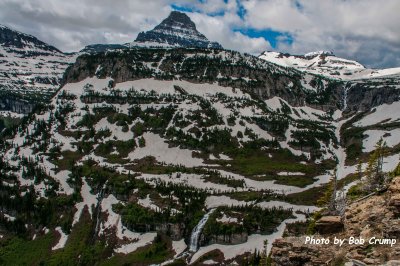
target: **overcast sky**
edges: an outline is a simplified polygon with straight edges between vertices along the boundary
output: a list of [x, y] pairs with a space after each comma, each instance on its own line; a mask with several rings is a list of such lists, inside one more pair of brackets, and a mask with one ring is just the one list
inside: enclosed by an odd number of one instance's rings
[[159, 23], [173, 10], [179, 10], [187, 13], [197, 25], [198, 30], [204, 34], [211, 40], [220, 42], [224, 47], [254, 54], [258, 54], [265, 50], [281, 51], [296, 54], [303, 54], [311, 51], [322, 50], [332, 51], [338, 56], [356, 60], [369, 67], [379, 68], [400, 66], [400, 0], [251, 0], [245, 1], [229, 0], [55, 0], [0, 0], [0, 23], [32, 35], [66, 52], [77, 51], [89, 44], [100, 43], [126, 43], [134, 40], [139, 32], [149, 30]]

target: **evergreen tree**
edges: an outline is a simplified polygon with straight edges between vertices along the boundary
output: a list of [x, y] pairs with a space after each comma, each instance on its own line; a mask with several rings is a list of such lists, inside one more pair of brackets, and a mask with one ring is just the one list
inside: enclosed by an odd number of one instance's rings
[[365, 173], [366, 179], [365, 189], [370, 192], [375, 190], [382, 186], [385, 180], [385, 176], [383, 172], [383, 159], [386, 154], [386, 142], [381, 138], [375, 146], [375, 150], [371, 153]]

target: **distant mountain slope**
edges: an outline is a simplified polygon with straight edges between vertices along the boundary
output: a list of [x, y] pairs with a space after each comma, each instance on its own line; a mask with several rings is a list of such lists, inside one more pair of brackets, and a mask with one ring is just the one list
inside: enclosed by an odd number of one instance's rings
[[32, 107], [29, 102], [18, 106], [14, 104], [21, 99], [35, 99], [32, 101], [40, 101], [49, 97], [54, 93], [59, 86], [63, 73], [70, 63], [75, 59], [75, 55], [68, 55], [63, 53], [56, 48], [41, 41], [33, 36], [16, 31], [5, 26], [0, 26], [0, 93], [2, 96], [0, 100], [0, 110], [10, 110], [24, 113], [29, 112]]
[[378, 70], [374, 69], [367, 69], [361, 64], [355, 61], [336, 57], [332, 52], [326, 51], [322, 51], [314, 52], [303, 55], [293, 55], [277, 52], [267, 51], [262, 53], [259, 57], [265, 60], [282, 66], [295, 68], [302, 71], [318, 74], [333, 78], [345, 80], [363, 79], [392, 76], [393, 75], [400, 76], [400, 68], [394, 68]]
[[135, 41], [135, 42], [140, 44], [147, 43], [155, 45], [166, 46], [190, 47], [205, 48], [217, 48], [222, 49], [222, 46], [218, 43], [209, 41], [204, 35], [197, 31], [195, 23], [185, 14], [177, 11], [172, 11], [170, 15], [152, 30], [145, 32], [140, 32]]

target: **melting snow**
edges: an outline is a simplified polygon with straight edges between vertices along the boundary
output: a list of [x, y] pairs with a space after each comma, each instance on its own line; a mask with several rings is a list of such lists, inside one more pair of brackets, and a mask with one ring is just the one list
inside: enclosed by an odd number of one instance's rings
[[62, 231], [61, 227], [56, 227], [55, 230], [60, 234], [60, 238], [57, 244], [53, 247], [52, 246], [52, 250], [56, 250], [59, 249], [64, 248], [66, 243], [68, 239], [68, 235], [67, 235]]
[[398, 128], [396, 129], [384, 131], [382, 130], [368, 130], [363, 134], [367, 135], [367, 138], [363, 140], [363, 152], [370, 152], [374, 150], [375, 150], [375, 145], [382, 137], [388, 147], [393, 147], [399, 144], [400, 142], [400, 129]]
[[153, 133], [147, 132], [143, 134], [146, 143], [145, 147], [141, 147], [137, 148], [127, 156], [132, 160], [139, 159], [143, 158], [147, 156], [153, 156], [160, 162], [164, 162], [168, 164], [181, 165], [188, 167], [203, 166], [203, 160], [198, 158], [193, 158], [191, 150], [183, 149], [176, 147], [171, 147], [166, 143], [164, 139]]

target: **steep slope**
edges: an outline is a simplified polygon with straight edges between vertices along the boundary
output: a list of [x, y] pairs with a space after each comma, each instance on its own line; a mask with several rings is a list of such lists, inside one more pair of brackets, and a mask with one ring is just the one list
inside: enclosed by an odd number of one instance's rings
[[[162, 259], [170, 259], [184, 251], [196, 223], [208, 209], [217, 208], [208, 222], [216, 223], [226, 215], [240, 214], [239, 220], [255, 220], [257, 215], [278, 216], [265, 222], [259, 230], [254, 224], [245, 222], [245, 231], [239, 243], [224, 239], [223, 231], [209, 231], [210, 225], [205, 224], [205, 232], [199, 240], [200, 245], [237, 243], [244, 247], [234, 252], [224, 251], [227, 260], [252, 250], [266, 239], [273, 239], [275, 227], [281, 230], [284, 220], [303, 217], [287, 209], [292, 207], [282, 193], [300, 192], [327, 182], [334, 154], [326, 149], [337, 144], [332, 127], [323, 128], [332, 118], [324, 112], [316, 109], [290, 106], [284, 100], [274, 99], [277, 103], [260, 100], [252, 91], [275, 77], [277, 89], [297, 91], [306, 95], [309, 90], [293, 83], [300, 73], [275, 67], [256, 58], [226, 51], [185, 49], [173, 50], [140, 49], [81, 56], [66, 75], [65, 83], [48, 108], [30, 118], [28, 122], [20, 127], [21, 132], [7, 142], [1, 172], [4, 182], [1, 188], [3, 197], [3, 225], [11, 231], [25, 234], [28, 238], [48, 236], [42, 226], [63, 237], [53, 248], [64, 247], [68, 249], [75, 241], [74, 235], [84, 223], [92, 226], [90, 237], [102, 247], [107, 246], [110, 253], [104, 249], [101, 254], [115, 260], [142, 247], [154, 246], [160, 241], [170, 243], [176, 250], [166, 249]], [[240, 206], [247, 203], [239, 196], [255, 192], [261, 201], [246, 210]], [[44, 221], [29, 220], [24, 208], [31, 209], [34, 216], [44, 211], [51, 219]], [[37, 210], [38, 201], [46, 202], [45, 206], [58, 206], [60, 196], [66, 201], [64, 208]], [[315, 131], [317, 141], [301, 139], [306, 129]], [[208, 250], [201, 247], [192, 260], [196, 260]], [[156, 234], [167, 234], [167, 238], [157, 240]], [[18, 222], [26, 225], [25, 229], [13, 227]], [[292, 206], [302, 211], [313, 207]], [[256, 75], [260, 76], [260, 83], [253, 79]], [[34, 200], [25, 203], [27, 195]], [[2, 230], [6, 238], [11, 236]], [[185, 254], [189, 258], [195, 254]]]
[[299, 70], [337, 79], [345, 80], [366, 79], [395, 76], [399, 79], [400, 73], [400, 68], [382, 69], [383, 70], [373, 69], [367, 69], [362, 65], [355, 61], [336, 57], [332, 52], [326, 51], [313, 52], [303, 55], [293, 55], [269, 51], [267, 51], [262, 53], [259, 57], [265, 60], [282, 66], [295, 68]]
[[152, 30], [139, 33], [135, 41], [140, 45], [161, 46], [184, 47], [211, 48], [215, 48], [222, 49], [222, 46], [218, 43], [209, 41], [204, 35], [197, 31], [196, 26], [186, 14], [176, 11], [172, 11], [169, 16]]
[[74, 59], [74, 55], [66, 55], [54, 47], [47, 44], [30, 35], [16, 31], [4, 26], [0, 26], [0, 110], [9, 110], [19, 113], [26, 113], [30, 112], [35, 102], [41, 101], [50, 98], [55, 91], [59, 88], [63, 73], [68, 66]]
[[[355, 202], [351, 202], [347, 208], [344, 219], [345, 226], [343, 232], [315, 236], [315, 238], [329, 238], [331, 243], [326, 245], [305, 244], [305, 236], [297, 237], [289, 237], [277, 240], [273, 245], [271, 254], [271, 258], [273, 265], [361, 265], [394, 265], [398, 264], [400, 258], [399, 253], [400, 245], [398, 241], [399, 233], [399, 222], [398, 218], [399, 212], [399, 204], [398, 200], [400, 191], [400, 177], [395, 177], [386, 192]], [[340, 246], [331, 242], [335, 237], [346, 241]], [[348, 240], [352, 237], [359, 241], [350, 245]], [[364, 243], [359, 242], [360, 239], [364, 239]]]

